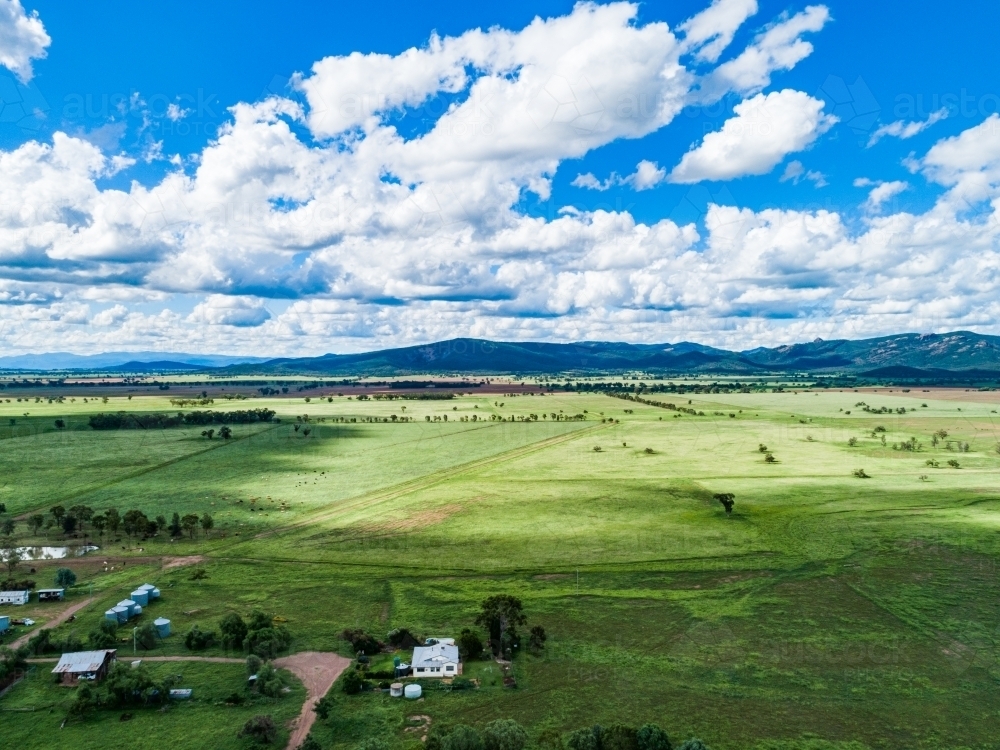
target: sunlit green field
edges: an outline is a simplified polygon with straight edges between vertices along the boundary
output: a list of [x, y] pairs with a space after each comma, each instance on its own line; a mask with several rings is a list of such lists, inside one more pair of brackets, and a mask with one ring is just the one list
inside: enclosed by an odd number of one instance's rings
[[[233, 427], [233, 440], [207, 439], [195, 428], [94, 432], [85, 423], [97, 410], [178, 411], [166, 397], [0, 404], [0, 500], [18, 518], [57, 504], [141, 509], [150, 516], [209, 512], [216, 518], [214, 531], [188, 539], [98, 539], [101, 551], [71, 563], [80, 576], [69, 600], [82, 601], [93, 586], [94, 604], [57, 631], [85, 636], [107, 608], [147, 579], [164, 592], [147, 613], [172, 619], [175, 632], [156, 651], [184, 655], [182, 635], [192, 624], [213, 628], [224, 614], [262, 608], [287, 620], [295, 650], [350, 651], [338, 634], [346, 627], [362, 627], [379, 636], [400, 625], [427, 635], [449, 635], [472, 625], [479, 600], [498, 592], [522, 597], [530, 625], [542, 624], [549, 636], [544, 655], [515, 659], [516, 691], [489, 682], [471, 693], [429, 693], [420, 706], [376, 695], [347, 696], [335, 688], [337, 711], [313, 731], [324, 747], [352, 748], [374, 734], [401, 748], [421, 745], [415, 733], [404, 731], [407, 715], [420, 712], [446, 725], [515, 717], [535, 736], [546, 727], [566, 732], [596, 722], [661, 723], [676, 741], [698, 735], [713, 749], [810, 747], [933, 748], [994, 747], [1000, 715], [1000, 465], [997, 393], [808, 391], [779, 393], [644, 395], [704, 414], [692, 415], [597, 394], [475, 395], [448, 401], [368, 401], [291, 397], [215, 403], [209, 409], [273, 408], [281, 423]], [[176, 747], [206, 747], [206, 736], [185, 737], [153, 714], [143, 731]], [[233, 738], [243, 720], [206, 704], [193, 722]], [[26, 737], [38, 714], [0, 712], [0, 721]], [[33, 538], [19, 521], [18, 543], [63, 543], [54, 528]], [[98, 739], [117, 716], [79, 726], [74, 736]], [[24, 700], [24, 683], [0, 700], [0, 711]], [[42, 586], [60, 563], [31, 563]], [[736, 495], [731, 517], [712, 496], [726, 492]], [[177, 568], [170, 560], [196, 555], [205, 560]], [[585, 421], [553, 421], [552, 415], [585, 415]], [[913, 437], [920, 445], [914, 452], [898, 447]], [[892, 413], [866, 413], [860, 402]], [[37, 618], [50, 605], [30, 605]], [[412, 422], [371, 422], [395, 416]]]

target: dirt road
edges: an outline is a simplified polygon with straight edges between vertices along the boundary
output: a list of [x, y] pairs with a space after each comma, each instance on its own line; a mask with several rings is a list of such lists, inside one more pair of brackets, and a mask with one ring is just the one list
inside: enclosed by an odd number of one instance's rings
[[[91, 603], [94, 599], [88, 599], [72, 605], [67, 608], [55, 617], [47, 621], [43, 624], [46, 629], [51, 629], [61, 624], [67, 620], [73, 615]], [[33, 631], [19, 637], [8, 646], [12, 649], [16, 649], [28, 641], [37, 631]]]
[[[311, 728], [317, 717], [313, 708], [315, 702], [325, 695], [342, 672], [351, 664], [351, 660], [336, 654], [320, 652], [302, 652], [274, 660], [273, 665], [291, 671], [306, 687], [307, 695], [300, 714], [290, 725], [291, 733], [287, 749], [293, 750], [301, 745]], [[139, 652], [134, 658], [152, 662], [198, 662], [243, 664], [246, 660], [237, 658], [190, 656], [145, 656]], [[56, 658], [32, 658], [27, 660], [32, 663], [55, 662]], [[127, 660], [132, 656], [124, 649], [118, 654], [122, 660]]]
[[287, 669], [297, 676], [307, 688], [307, 697], [300, 714], [291, 727], [291, 734], [287, 748], [293, 750], [299, 747], [305, 739], [317, 717], [313, 708], [314, 703], [325, 695], [338, 677], [351, 663], [350, 659], [332, 653], [316, 652], [304, 652], [277, 659], [273, 662], [275, 666]]

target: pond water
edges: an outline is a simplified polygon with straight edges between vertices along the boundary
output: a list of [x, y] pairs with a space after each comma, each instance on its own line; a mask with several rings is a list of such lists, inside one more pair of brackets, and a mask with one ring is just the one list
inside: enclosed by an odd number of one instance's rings
[[50, 560], [59, 559], [70, 557], [79, 557], [91, 552], [97, 551], [100, 547], [93, 545], [75, 545], [71, 546], [52, 547], [48, 546], [29, 546], [16, 548], [22, 561]]

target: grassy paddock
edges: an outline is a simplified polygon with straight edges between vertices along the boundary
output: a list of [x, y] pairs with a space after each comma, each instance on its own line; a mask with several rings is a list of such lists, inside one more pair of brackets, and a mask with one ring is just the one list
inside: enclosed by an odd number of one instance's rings
[[[565, 731], [595, 723], [659, 721], [676, 740], [699, 735], [716, 750], [990, 747], [1000, 713], [1000, 586], [997, 574], [1000, 510], [997, 402], [975, 392], [814, 392], [789, 390], [783, 393], [651, 395], [704, 414], [697, 416], [598, 395], [465, 396], [450, 402], [260, 399], [214, 409], [268, 406], [280, 413], [280, 425], [234, 426], [235, 442], [209, 441], [192, 429], [99, 434], [85, 429], [87, 414], [110, 408], [102, 402], [16, 405], [40, 423], [64, 412], [69, 426], [1, 436], [0, 462], [13, 473], [1, 499], [18, 514], [60, 503], [143, 509], [148, 515], [213, 512], [217, 529], [192, 540], [105, 541], [100, 554], [69, 562], [81, 579], [70, 595], [77, 600], [94, 586], [95, 604], [56, 634], [89, 632], [105, 609], [147, 579], [164, 592], [142, 617], [168, 616], [176, 632], [156, 653], [184, 654], [183, 633], [194, 624], [214, 628], [224, 614], [261, 608], [284, 619], [293, 636], [292, 650], [350, 651], [337, 635], [344, 627], [362, 627], [379, 636], [398, 626], [443, 636], [471, 625], [480, 599], [504, 591], [523, 597], [531, 625], [542, 624], [550, 636], [543, 655], [516, 658], [517, 690], [500, 688], [487, 662], [466, 665], [484, 687], [464, 694], [431, 692], [418, 706], [375, 694], [349, 697], [335, 690], [335, 713], [314, 731], [324, 745], [349, 750], [374, 733], [403, 748], [420, 745], [405, 717], [420, 712], [445, 725], [514, 717], [536, 734], [547, 727]], [[233, 709], [193, 705], [149, 718], [155, 724], [190, 712], [189, 735], [156, 729], [176, 747], [205, 747], [202, 730], [234, 738], [242, 717]], [[74, 729], [81, 745], [136, 726], [105, 717]], [[111, 406], [139, 411], [173, 410], [165, 398], [111, 399]], [[33, 715], [11, 712], [2, 721], [28, 738]], [[732, 517], [711, 496], [722, 491], [737, 497]], [[204, 556], [199, 564], [169, 568], [168, 557]], [[307, 439], [292, 426], [307, 412], [313, 431]], [[584, 422], [551, 421], [552, 414], [587, 414]], [[62, 563], [36, 565], [40, 584]], [[394, 415], [416, 419], [399, 425], [367, 420]], [[930, 436], [941, 429], [949, 434], [934, 447]], [[919, 450], [897, 448], [915, 436]], [[861, 402], [892, 413], [864, 412]], [[766, 463], [760, 443], [777, 459]]]

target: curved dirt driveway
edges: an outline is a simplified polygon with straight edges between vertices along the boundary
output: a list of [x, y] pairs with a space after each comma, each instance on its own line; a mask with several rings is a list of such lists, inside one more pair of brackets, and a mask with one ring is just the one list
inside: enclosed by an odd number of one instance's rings
[[[49, 629], [58, 626], [64, 622], [71, 616], [91, 603], [94, 599], [88, 599], [72, 605], [64, 610], [55, 617], [43, 623], [41, 628]], [[34, 630], [13, 641], [8, 647], [13, 650], [26, 643], [38, 630]]]
[[317, 717], [313, 708], [315, 702], [324, 696], [343, 671], [351, 664], [351, 660], [337, 654], [321, 652], [302, 652], [274, 660], [273, 664], [278, 667], [287, 669], [300, 679], [307, 689], [307, 697], [299, 717], [292, 723], [290, 739], [287, 748], [291, 750], [300, 746], [305, 739]]
[[[293, 750], [301, 745], [311, 728], [317, 717], [313, 708], [314, 703], [325, 695], [342, 672], [351, 664], [351, 660], [337, 654], [322, 652], [303, 652], [273, 660], [274, 666], [290, 670], [303, 684], [307, 690], [307, 696], [299, 716], [291, 723], [291, 733], [287, 748]], [[175, 656], [143, 656], [136, 655], [144, 661], [171, 662], [245, 663], [244, 659], [221, 657]], [[55, 658], [29, 658], [30, 663], [55, 662]]]

